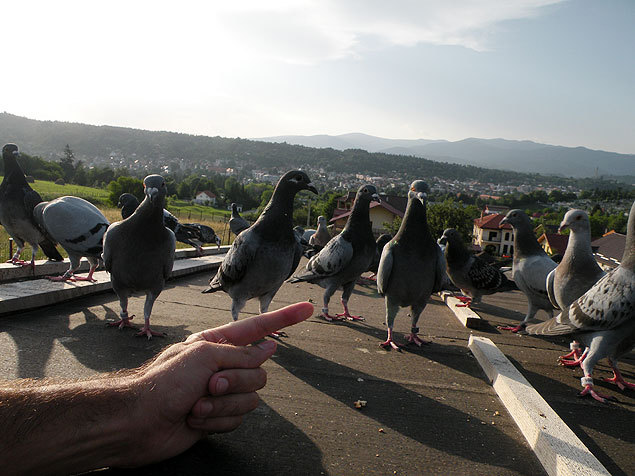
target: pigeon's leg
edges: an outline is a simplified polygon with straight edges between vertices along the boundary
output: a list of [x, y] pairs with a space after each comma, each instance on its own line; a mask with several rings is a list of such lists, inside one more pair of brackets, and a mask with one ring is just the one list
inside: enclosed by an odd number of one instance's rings
[[93, 263], [95, 264], [91, 264], [88, 275], [86, 277], [82, 277], [74, 275], [69, 279], [72, 281], [83, 281], [96, 282], [97, 280], [93, 278], [93, 274], [96, 269], [98, 265], [98, 263]]
[[196, 256], [199, 257], [203, 256], [204, 252], [202, 246], [200, 246], [196, 245], [195, 248]]
[[[259, 298], [259, 306], [260, 314], [266, 313], [271, 302], [277, 290], [272, 293], [265, 294]], [[271, 332], [268, 337], [279, 338], [287, 335], [283, 332]]]
[[144, 325], [142, 329], [136, 334], [137, 337], [146, 336], [150, 340], [153, 336], [157, 336], [164, 337], [167, 335], [165, 333], [157, 332], [150, 330], [150, 316], [152, 311], [153, 305], [160, 292], [151, 291], [146, 294], [146, 298], [144, 306]]
[[7, 260], [7, 263], [11, 263], [17, 265], [22, 265], [26, 264], [26, 262], [20, 259], [20, 256], [24, 247], [24, 242], [20, 243], [18, 240], [14, 239], [15, 244], [16, 243], [17, 247], [16, 251], [12, 257], [11, 259]]
[[595, 391], [593, 387], [592, 371], [600, 356], [599, 352], [597, 352], [599, 344], [592, 342], [590, 347], [586, 350], [584, 355], [588, 357], [582, 362], [581, 366], [584, 372], [584, 377], [581, 378], [581, 383], [584, 389], [578, 396], [582, 397], [590, 394], [594, 399], [605, 404], [609, 400], [618, 401], [614, 396], [607, 396]]
[[241, 311], [244, 307], [246, 303], [246, 300], [241, 300], [233, 299], [232, 302], [231, 312], [233, 320], [233, 321], [237, 321], [240, 313]]
[[635, 390], [635, 384], [625, 381], [617, 367], [617, 362], [615, 362], [609, 357], [609, 363], [615, 375], [611, 378], [604, 378], [603, 381], [616, 384], [621, 390], [626, 390], [624, 389], [628, 388], [632, 390]]
[[536, 308], [530, 301], [527, 313], [523, 321], [519, 325], [515, 326], [498, 326], [498, 329], [503, 330], [508, 330], [514, 333], [524, 330], [526, 326], [528, 321], [534, 317], [538, 310], [537, 306]]
[[385, 301], [386, 309], [386, 324], [388, 328], [387, 335], [387, 340], [379, 345], [384, 348], [392, 348], [396, 350], [400, 350], [400, 346], [394, 342], [393, 335], [393, 327], [395, 318], [399, 310], [399, 306], [395, 303], [391, 302], [389, 297], [386, 297]]
[[431, 341], [426, 341], [421, 339], [418, 335], [419, 329], [417, 326], [418, 321], [421, 313], [425, 307], [425, 303], [423, 306], [411, 306], [411, 333], [404, 337], [408, 343], [413, 343], [420, 347], [425, 344], [431, 344]]
[[115, 327], [115, 326], [122, 330], [125, 326], [137, 329], [130, 323], [134, 316], [129, 316], [127, 311], [128, 301], [129, 294], [122, 291], [118, 291], [117, 293], [119, 297], [121, 310], [120, 315], [120, 321], [111, 322], [107, 323], [108, 326]]
[[340, 321], [345, 320], [338, 316], [333, 316], [328, 313], [328, 305], [332, 296], [335, 292], [338, 286], [330, 285], [325, 290], [323, 296], [323, 307], [321, 311], [321, 316], [326, 320], [330, 322], [335, 321]]
[[341, 300], [342, 305], [344, 309], [344, 313], [336, 314], [336, 317], [344, 317], [349, 320], [360, 321], [365, 319], [361, 316], [354, 316], [349, 313], [348, 305], [348, 301], [353, 291], [355, 285], [355, 281], [351, 281], [353, 282], [348, 283], [343, 286], [343, 292]]
[[23, 267], [31, 267], [33, 271], [34, 269], [35, 271], [35, 258], [39, 247], [37, 244], [33, 244], [32, 247], [32, 254], [31, 261], [27, 263], [27, 262], [22, 261], [21, 263]]
[[580, 359], [583, 353], [581, 344], [577, 340], [573, 340], [570, 345], [571, 352], [565, 355], [559, 357], [559, 362], [569, 360], [573, 360], [577, 362], [578, 366], [581, 361]]
[[79, 268], [80, 264], [80, 260], [78, 259], [70, 258], [70, 265], [67, 271], [63, 275], [59, 276], [47, 276], [46, 278], [52, 281], [73, 281], [73, 275], [75, 270]]
[[572, 367], [581, 366], [583, 361], [584, 361], [587, 356], [589, 349], [587, 348], [577, 359], [573, 360], [571, 360], [559, 359], [559, 364], [563, 366]]

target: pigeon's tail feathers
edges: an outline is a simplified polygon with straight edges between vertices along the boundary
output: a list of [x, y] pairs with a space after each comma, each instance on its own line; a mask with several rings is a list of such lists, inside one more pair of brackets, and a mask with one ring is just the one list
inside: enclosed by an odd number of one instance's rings
[[41, 242], [40, 241], [39, 245], [42, 250], [47, 257], [51, 260], [56, 261], [63, 261], [64, 258], [62, 256], [56, 248], [54, 243], [49, 240], [45, 240]]
[[533, 335], [549, 335], [553, 336], [558, 335], [563, 335], [570, 334], [578, 329], [570, 324], [564, 323], [559, 321], [560, 315], [557, 316], [539, 324], [528, 325], [526, 328], [526, 332]]
[[296, 276], [292, 276], [291, 278], [286, 281], [289, 283], [295, 283], [303, 281], [303, 280]]
[[[218, 274], [216, 275], [210, 279], [208, 288], [207, 288], [201, 292], [204, 293], [213, 293], [217, 291], [222, 291], [223, 287], [220, 279], [219, 278]], [[219, 273], [220, 275], [220, 271], [219, 269]]]
[[210, 285], [209, 287], [202, 291], [202, 293], [214, 293], [214, 292], [222, 290], [220, 287], [213, 287]]

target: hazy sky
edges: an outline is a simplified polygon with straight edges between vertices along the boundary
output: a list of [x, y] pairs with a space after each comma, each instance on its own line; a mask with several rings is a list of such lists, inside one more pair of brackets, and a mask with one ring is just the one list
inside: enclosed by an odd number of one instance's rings
[[379, 0], [129, 1], [20, 1], [3, 3], [0, 50], [3, 58], [0, 110], [27, 117], [231, 137], [258, 137], [292, 134], [336, 134], [359, 132], [389, 138], [462, 139], [468, 137], [522, 139], [635, 154], [635, 0], [614, 0]]

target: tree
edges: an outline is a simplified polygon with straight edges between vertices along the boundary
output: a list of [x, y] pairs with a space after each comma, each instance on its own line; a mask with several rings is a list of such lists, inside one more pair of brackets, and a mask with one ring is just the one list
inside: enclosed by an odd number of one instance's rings
[[64, 180], [68, 183], [74, 179], [75, 171], [75, 163], [74, 165], [75, 158], [74, 154], [69, 144], [66, 144], [64, 151], [64, 155], [59, 162], [63, 172], [63, 176]]
[[464, 206], [461, 202], [457, 202], [451, 199], [448, 199], [443, 202], [438, 204], [428, 205], [427, 216], [428, 225], [432, 236], [436, 238], [440, 237], [445, 229], [450, 228], [457, 229], [466, 241], [471, 237], [473, 229], [473, 220], [479, 216], [480, 212], [477, 207], [472, 205]]
[[127, 177], [123, 176], [114, 181], [110, 182], [107, 187], [109, 191], [109, 199], [113, 207], [117, 205], [120, 195], [124, 193], [131, 193], [141, 202], [145, 198], [143, 190], [143, 181], [133, 177]]

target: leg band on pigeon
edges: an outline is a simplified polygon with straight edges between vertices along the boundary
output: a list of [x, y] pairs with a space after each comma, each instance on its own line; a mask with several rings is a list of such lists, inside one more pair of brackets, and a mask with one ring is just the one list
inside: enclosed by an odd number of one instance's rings
[[570, 343], [570, 350], [578, 350], [582, 348], [580, 344], [579, 343], [574, 341]]
[[593, 386], [593, 379], [594, 378], [585, 376], [581, 378], [581, 386], [583, 387], [590, 386], [588, 385]]

